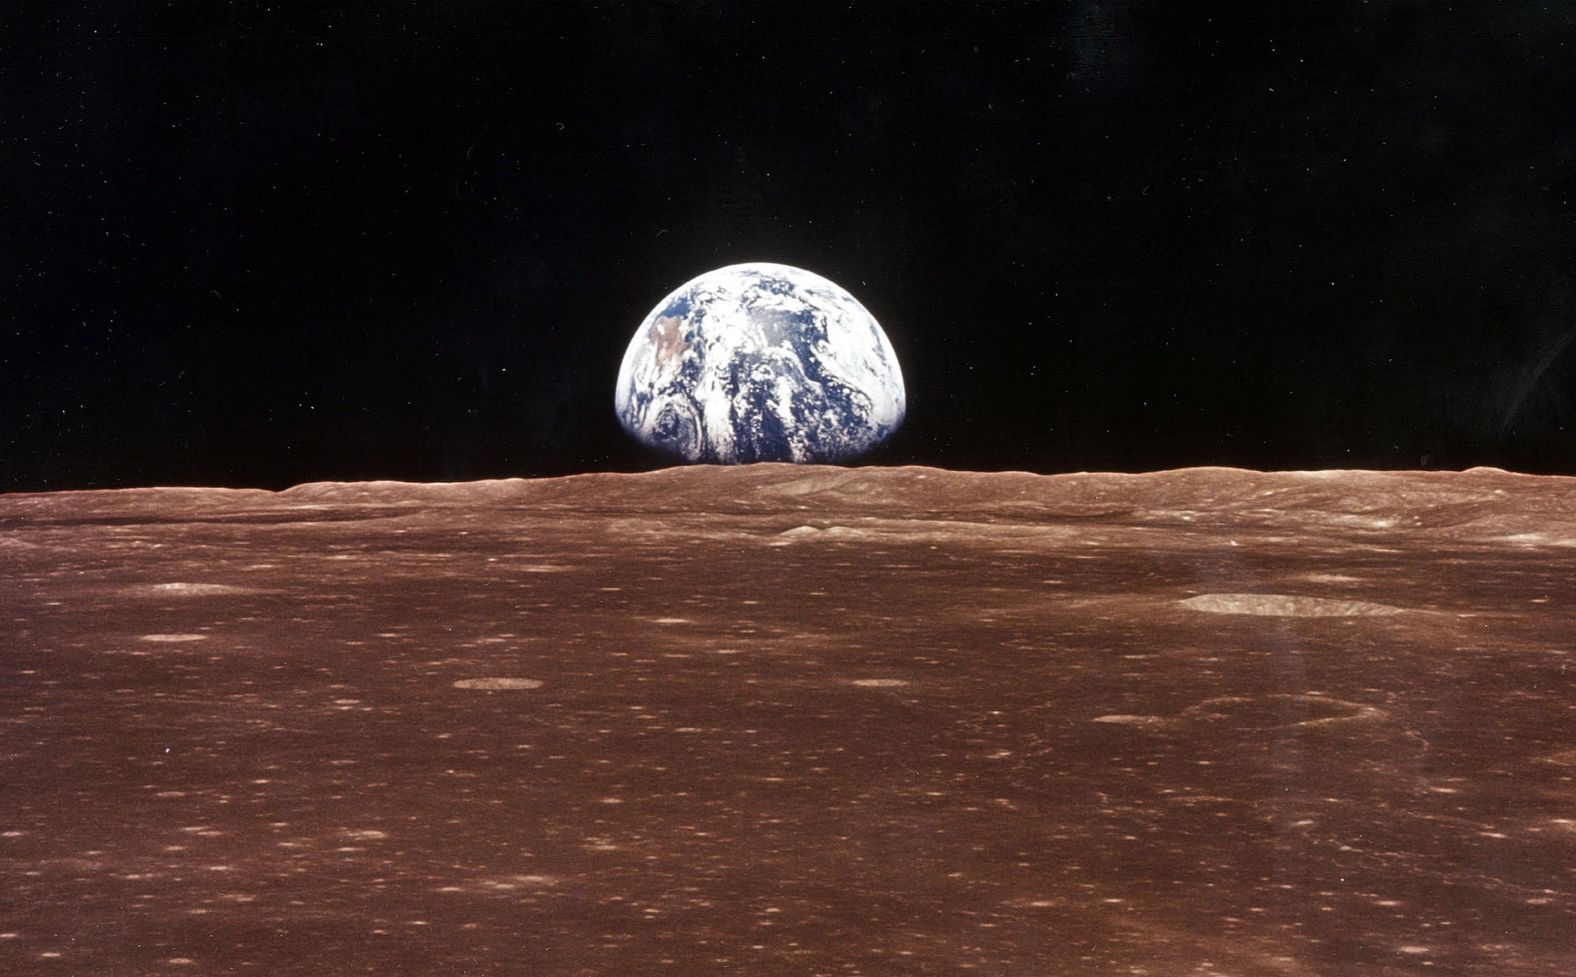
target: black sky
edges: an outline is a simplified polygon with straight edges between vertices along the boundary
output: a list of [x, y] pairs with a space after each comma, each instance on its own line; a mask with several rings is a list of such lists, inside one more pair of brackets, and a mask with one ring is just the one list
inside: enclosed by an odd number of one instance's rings
[[0, 11], [0, 490], [191, 484], [276, 487], [321, 478], [438, 480], [649, 468], [668, 463], [628, 442], [611, 414], [612, 381], [632, 330], [663, 294], [706, 269], [744, 260], [779, 260], [824, 274], [851, 290], [883, 323], [906, 370], [910, 419], [871, 463], [1040, 471], [1139, 470], [1210, 464], [1268, 468], [1458, 468], [1480, 465], [1576, 474], [1576, 5], [650, 5], [9, 5]]

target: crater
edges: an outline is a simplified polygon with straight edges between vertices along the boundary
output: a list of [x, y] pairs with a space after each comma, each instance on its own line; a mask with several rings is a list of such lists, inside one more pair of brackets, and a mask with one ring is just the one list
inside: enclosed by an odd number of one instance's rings
[[490, 690], [513, 690], [536, 689], [542, 687], [544, 683], [536, 679], [513, 677], [483, 677], [479, 678], [463, 679], [454, 682], [453, 687], [463, 689]]
[[1181, 605], [1190, 609], [1210, 613], [1240, 615], [1297, 617], [1339, 617], [1384, 616], [1402, 613], [1404, 609], [1374, 602], [1276, 594], [1205, 594], [1179, 601]]
[[1559, 749], [1537, 758], [1537, 762], [1564, 767], [1576, 767], [1576, 745]]
[[1273, 694], [1259, 697], [1216, 697], [1188, 708], [1177, 718], [1206, 722], [1227, 721], [1236, 729], [1264, 730], [1325, 725], [1383, 718], [1385, 712], [1373, 706], [1311, 694]]
[[1302, 575], [1301, 579], [1314, 583], [1329, 583], [1342, 584], [1363, 582], [1362, 578], [1344, 574], [1319, 572]]
[[1207, 699], [1169, 717], [1139, 714], [1110, 714], [1094, 717], [1089, 722], [1166, 731], [1197, 724], [1205, 724], [1242, 731], [1261, 731], [1325, 726], [1346, 723], [1383, 720], [1387, 714], [1377, 707], [1316, 694], [1271, 694], [1263, 696], [1226, 696]]
[[255, 592], [253, 588], [213, 583], [169, 582], [128, 588], [131, 592], [153, 596], [205, 596], [242, 594]]

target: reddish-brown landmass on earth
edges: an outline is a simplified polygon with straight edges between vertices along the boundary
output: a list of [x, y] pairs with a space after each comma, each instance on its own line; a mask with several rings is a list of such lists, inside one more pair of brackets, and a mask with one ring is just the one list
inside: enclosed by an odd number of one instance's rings
[[1576, 973], [1576, 694], [1571, 687], [1576, 481], [1479, 469], [1463, 473], [1188, 471], [1054, 476], [763, 465], [444, 485], [314, 484], [283, 492], [165, 489], [0, 496], [0, 971], [7, 974], [598, 975], [1546, 975]]

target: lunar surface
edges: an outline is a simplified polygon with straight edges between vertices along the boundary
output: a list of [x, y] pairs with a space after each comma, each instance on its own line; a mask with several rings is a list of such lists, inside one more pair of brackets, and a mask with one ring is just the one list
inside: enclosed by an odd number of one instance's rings
[[1075, 975], [1546, 975], [1576, 973], [1576, 694], [1572, 688], [1576, 481], [1478, 469], [1463, 473], [1177, 471], [1144, 475], [1032, 475], [763, 465], [443, 485], [311, 484], [284, 492], [166, 489], [0, 496], [0, 973], [23, 975]]
[[726, 266], [695, 278], [665, 297], [640, 325], [625, 352], [615, 390], [615, 412], [626, 431], [648, 446], [695, 461], [734, 463], [770, 461], [825, 462], [852, 459], [882, 442], [903, 422], [907, 395], [894, 350], [875, 318], [853, 296], [832, 281], [799, 268], [770, 262]]

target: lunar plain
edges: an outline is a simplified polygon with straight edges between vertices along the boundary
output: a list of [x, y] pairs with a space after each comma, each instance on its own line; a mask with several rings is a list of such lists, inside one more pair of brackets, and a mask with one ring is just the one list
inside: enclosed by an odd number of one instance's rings
[[758, 465], [456, 484], [332, 483], [284, 490], [159, 489], [0, 495], [0, 973], [23, 975], [1012, 975], [1576, 975], [1576, 695], [1571, 686], [1576, 480], [1504, 473], [1183, 471], [1061, 475]]

